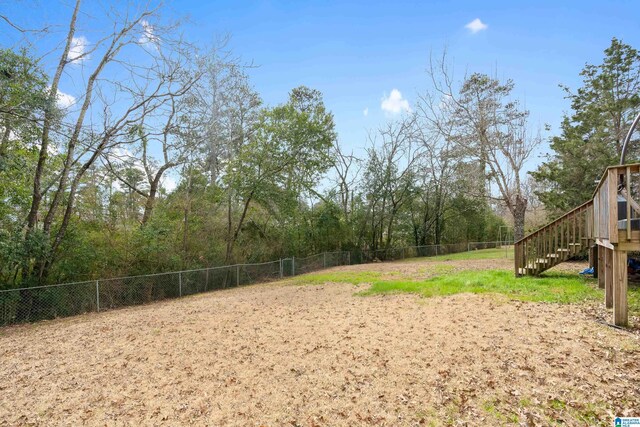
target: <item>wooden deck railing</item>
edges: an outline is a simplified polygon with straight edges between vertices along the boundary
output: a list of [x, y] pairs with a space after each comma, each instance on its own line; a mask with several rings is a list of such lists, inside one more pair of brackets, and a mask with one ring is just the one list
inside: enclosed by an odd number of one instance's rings
[[515, 275], [531, 274], [536, 275], [553, 266], [585, 250], [588, 242], [592, 237], [593, 231], [593, 201], [588, 201], [558, 218], [541, 228], [531, 233], [515, 243]]
[[[609, 248], [620, 243], [629, 243], [640, 244], [640, 205], [635, 201], [640, 190], [640, 163], [609, 167], [602, 176], [593, 194], [592, 199], [565, 214], [541, 228], [529, 234], [519, 241], [515, 242], [515, 252], [516, 258], [515, 267], [517, 275], [528, 274], [538, 274], [575, 254], [586, 250], [588, 244], [595, 242]], [[619, 208], [624, 210], [619, 213]]]
[[600, 180], [593, 196], [594, 208], [594, 237], [599, 243], [609, 247], [615, 244], [636, 241], [640, 241], [640, 227], [634, 227], [634, 220], [640, 217], [640, 206], [636, 201], [638, 189], [640, 182], [640, 164], [630, 164], [626, 165], [609, 167]]

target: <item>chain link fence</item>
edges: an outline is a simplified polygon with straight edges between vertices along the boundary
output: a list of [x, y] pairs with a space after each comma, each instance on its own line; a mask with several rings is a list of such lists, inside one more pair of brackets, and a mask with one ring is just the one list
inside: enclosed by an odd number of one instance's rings
[[270, 262], [233, 265], [192, 270], [96, 280], [17, 289], [0, 290], [0, 326], [16, 324], [71, 316], [89, 312], [97, 312], [169, 299], [216, 290], [271, 281], [337, 266], [398, 260], [408, 258], [437, 256], [481, 249], [508, 247], [502, 242], [476, 242], [460, 244], [420, 246], [374, 250], [362, 250], [327, 252], [302, 258], [293, 257]]

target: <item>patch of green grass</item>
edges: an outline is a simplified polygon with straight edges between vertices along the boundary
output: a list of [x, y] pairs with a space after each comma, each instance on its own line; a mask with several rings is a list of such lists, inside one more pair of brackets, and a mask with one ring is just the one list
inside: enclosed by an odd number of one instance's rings
[[640, 313], [640, 283], [634, 282], [630, 282], [628, 285], [628, 308], [630, 313]]
[[554, 399], [556, 398], [549, 400], [549, 406], [554, 409], [557, 410], [562, 410], [566, 408], [566, 403], [559, 399]]
[[398, 280], [381, 280], [373, 281], [370, 288], [360, 293], [362, 295], [370, 295], [403, 292], [415, 293], [426, 297], [451, 295], [459, 293], [496, 293], [505, 295], [513, 299], [528, 301], [540, 301], [562, 303], [572, 303], [599, 298], [600, 294], [593, 286], [594, 281], [576, 275], [555, 272], [546, 274], [539, 277], [526, 277], [516, 278], [511, 271], [499, 270], [493, 270], [475, 271], [469, 270], [430, 278], [422, 281]]
[[436, 272], [437, 276], [422, 280], [414, 280], [402, 277], [385, 278], [378, 272], [354, 272], [342, 271], [310, 274], [294, 278], [293, 282], [297, 284], [320, 284], [329, 283], [372, 284], [369, 288], [359, 293], [359, 296], [396, 293], [413, 293], [426, 297], [451, 295], [461, 293], [472, 293], [476, 294], [491, 293], [502, 294], [516, 300], [553, 302], [558, 303], [574, 303], [601, 298], [601, 292], [596, 289], [594, 280], [573, 274], [557, 272], [548, 272], [538, 277], [514, 277], [513, 272], [505, 270], [470, 270], [455, 272], [448, 268], [437, 268]]
[[381, 279], [381, 273], [377, 272], [344, 271], [343, 271], [336, 272], [322, 272], [307, 274], [295, 277], [290, 280], [295, 284], [302, 284], [319, 285], [327, 283], [346, 283], [355, 284], [372, 283]]
[[425, 273], [430, 272], [435, 274], [436, 275], [441, 275], [448, 274], [454, 271], [455, 269], [456, 268], [452, 265], [446, 264], [437, 264], [433, 265], [428, 267], [430, 268], [426, 268], [423, 270]]
[[489, 400], [484, 402], [482, 406], [484, 411], [488, 414], [492, 416], [503, 424], [506, 422], [514, 423], [518, 421], [517, 416], [513, 417], [513, 414], [504, 413], [499, 409], [497, 400]]
[[523, 408], [527, 408], [531, 406], [532, 404], [531, 400], [528, 398], [521, 398], [519, 401], [519, 405]]
[[440, 255], [432, 257], [422, 258], [417, 258], [405, 259], [404, 261], [410, 261], [415, 262], [416, 260], [435, 261], [460, 260], [496, 259], [504, 259], [506, 258], [513, 259], [513, 247], [508, 247], [507, 249], [503, 248], [493, 249], [473, 250], [471, 251], [445, 255]]

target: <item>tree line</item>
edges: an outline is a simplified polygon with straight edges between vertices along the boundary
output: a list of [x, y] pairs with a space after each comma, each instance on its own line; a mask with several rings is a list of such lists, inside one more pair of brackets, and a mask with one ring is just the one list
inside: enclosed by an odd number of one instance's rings
[[[179, 25], [162, 23], [159, 7], [104, 12], [110, 23], [102, 36], [92, 33], [97, 40], [78, 49], [83, 16], [81, 1], [76, 1], [63, 34], [25, 31], [8, 17], [4, 18], [21, 42], [0, 49], [0, 285], [4, 288], [266, 260], [331, 250], [381, 249], [405, 246], [496, 240], [500, 227], [512, 223], [516, 240], [541, 220], [527, 221], [526, 214], [544, 202], [551, 212], [564, 207], [553, 199], [562, 190], [578, 200], [588, 188], [576, 188], [571, 178], [554, 172], [587, 166], [594, 172], [608, 161], [573, 164], [562, 149], [578, 151], [576, 120], [611, 120], [623, 128], [637, 102], [618, 102], [622, 120], [610, 119], [602, 110], [605, 100], [584, 88], [604, 86], [603, 67], [589, 68], [584, 86], [571, 100], [576, 116], [564, 120], [561, 135], [552, 139], [555, 153], [531, 178], [526, 168], [543, 141], [540, 130], [529, 125], [529, 113], [514, 96], [514, 82], [475, 72], [456, 79], [445, 55], [432, 59], [424, 75], [428, 88], [418, 93], [412, 110], [370, 131], [368, 140], [350, 144], [367, 146], [363, 155], [346, 150], [336, 134], [334, 119], [319, 91], [304, 86], [292, 88], [281, 105], [266, 105], [248, 78], [251, 66], [228, 49], [226, 39], [209, 48], [198, 47], [182, 38]], [[638, 63], [635, 50], [615, 40], [606, 57], [622, 56], [627, 68], [625, 87], [631, 93]], [[55, 59], [38, 57], [32, 47], [34, 35], [56, 39]], [[64, 77], [77, 72], [82, 67], [72, 102], [59, 90]], [[604, 127], [591, 144], [609, 144]]]

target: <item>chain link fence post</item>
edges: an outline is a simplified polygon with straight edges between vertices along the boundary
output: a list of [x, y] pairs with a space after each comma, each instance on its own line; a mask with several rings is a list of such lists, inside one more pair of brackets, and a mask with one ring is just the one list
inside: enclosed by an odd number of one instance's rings
[[327, 253], [325, 251], [323, 254], [323, 268], [327, 268], [326, 257]]
[[238, 287], [240, 283], [240, 264], [236, 265], [236, 286]]
[[179, 272], [179, 295], [181, 298], [182, 294], [182, 274], [183, 273]]
[[293, 256], [292, 259], [292, 276], [295, 276], [295, 256]]
[[279, 263], [279, 275], [282, 280], [283, 277], [283, 260], [284, 259], [280, 258]]
[[101, 311], [100, 310], [100, 304], [99, 285], [99, 280], [96, 280], [95, 284], [96, 286], [96, 302], [97, 312]]

